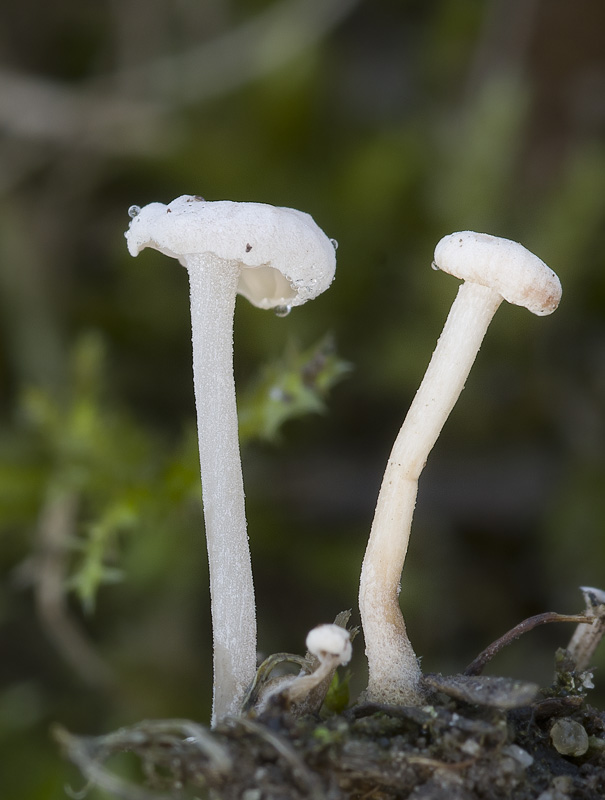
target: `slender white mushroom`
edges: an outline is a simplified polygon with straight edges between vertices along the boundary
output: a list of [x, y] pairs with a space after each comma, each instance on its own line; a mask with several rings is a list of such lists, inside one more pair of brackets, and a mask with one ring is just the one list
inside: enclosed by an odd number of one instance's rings
[[390, 703], [414, 704], [422, 701], [421, 673], [418, 661], [408, 638], [398, 599], [401, 574], [408, 544], [419, 476], [431, 450], [465, 383], [490, 321], [503, 300], [526, 307], [536, 315], [550, 314], [557, 308], [561, 294], [560, 280], [542, 261], [518, 243], [484, 234], [467, 231], [447, 235], [436, 246], [433, 266], [463, 280], [423, 380], [413, 401], [391, 452], [381, 487], [361, 574], [359, 601], [369, 667], [369, 684], [364, 696], [369, 700]]
[[246, 524], [233, 369], [233, 321], [236, 293], [244, 295], [253, 305], [280, 313], [317, 296], [331, 285], [335, 269], [335, 246], [307, 213], [258, 203], [206, 202], [201, 197], [184, 195], [167, 205], [156, 203], [129, 209], [132, 219], [126, 235], [129, 252], [134, 256], [148, 246], [177, 259], [188, 270], [190, 285], [194, 378], [204, 514], [209, 565], [214, 647], [213, 724], [226, 715], [236, 713], [256, 670], [256, 626], [254, 592]]

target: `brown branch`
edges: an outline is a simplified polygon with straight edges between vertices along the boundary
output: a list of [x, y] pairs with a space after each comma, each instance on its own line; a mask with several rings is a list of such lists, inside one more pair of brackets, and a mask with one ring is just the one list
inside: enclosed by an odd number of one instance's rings
[[469, 676], [480, 675], [487, 663], [501, 650], [524, 634], [541, 625], [554, 622], [592, 623], [593, 619], [583, 614], [575, 615], [562, 615], [555, 612], [545, 612], [524, 620], [490, 645], [484, 650], [468, 665], [463, 674]]

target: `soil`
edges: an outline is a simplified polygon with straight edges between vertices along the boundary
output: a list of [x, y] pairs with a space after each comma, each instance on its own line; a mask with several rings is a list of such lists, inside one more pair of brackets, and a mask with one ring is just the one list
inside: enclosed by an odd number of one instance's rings
[[[427, 702], [421, 707], [401, 707], [360, 704], [338, 713], [297, 717], [277, 701], [260, 716], [249, 715], [226, 720], [211, 731], [195, 723], [182, 720], [150, 721], [101, 737], [76, 737], [59, 728], [55, 733], [66, 754], [91, 782], [102, 786], [114, 796], [128, 800], [195, 798], [215, 800], [389, 800], [408, 798], [412, 800], [600, 800], [605, 797], [605, 713], [592, 708], [585, 699], [592, 675], [571, 670], [564, 651], [558, 652], [556, 682], [547, 689], [510, 679], [475, 676], [426, 676]], [[112, 760], [116, 753], [132, 752], [143, 773], [139, 783], [117, 776]]]

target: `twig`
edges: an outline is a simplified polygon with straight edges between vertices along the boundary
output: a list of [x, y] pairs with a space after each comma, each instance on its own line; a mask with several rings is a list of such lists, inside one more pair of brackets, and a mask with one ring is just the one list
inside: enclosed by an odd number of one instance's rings
[[[120, 778], [105, 768], [102, 763], [90, 754], [87, 740], [73, 735], [60, 726], [55, 726], [52, 732], [55, 739], [60, 745], [69, 759], [76, 765], [87, 779], [91, 785], [98, 786], [122, 800], [171, 800], [172, 795], [151, 793]], [[72, 796], [83, 794], [72, 792]]]
[[562, 622], [591, 623], [592, 619], [585, 615], [563, 615], [552, 612], [546, 612], [531, 617], [521, 622], [486, 648], [468, 665], [463, 674], [467, 676], [480, 675], [487, 663], [502, 649], [526, 633], [543, 624], [555, 622]]
[[283, 653], [276, 653], [266, 658], [258, 668], [252, 683], [244, 697], [241, 708], [241, 713], [247, 713], [253, 709], [257, 702], [259, 697], [269, 678], [271, 673], [276, 667], [286, 663], [294, 664], [307, 674], [311, 671], [309, 661], [305, 658], [295, 654]]
[[211, 774], [225, 776], [231, 774], [233, 767], [232, 759], [227, 748], [204, 727], [188, 720], [169, 719], [145, 721], [131, 727], [120, 729], [104, 736], [94, 737], [81, 737], [71, 734], [61, 726], [54, 726], [52, 736], [60, 745], [68, 758], [77, 766], [90, 783], [97, 785], [125, 800], [168, 800], [173, 796], [148, 791], [121, 779], [104, 766], [104, 762], [114, 754], [130, 751], [142, 759], [144, 772], [153, 777], [155, 767], [173, 770], [179, 765], [189, 764], [191, 769], [191, 751], [204, 757], [206, 762], [200, 772], [205, 776]]

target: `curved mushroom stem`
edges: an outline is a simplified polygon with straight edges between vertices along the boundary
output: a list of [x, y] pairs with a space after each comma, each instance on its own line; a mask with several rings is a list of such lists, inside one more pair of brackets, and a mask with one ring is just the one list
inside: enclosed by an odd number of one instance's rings
[[256, 667], [256, 625], [254, 592], [245, 516], [244, 493], [238, 435], [238, 425], [233, 368], [233, 318], [240, 267], [239, 262], [223, 260], [209, 253], [185, 256], [181, 258], [188, 271], [190, 283], [194, 378], [203, 502], [209, 566], [214, 648], [214, 680], [212, 725], [226, 715], [238, 713], [247, 688], [254, 678]]
[[369, 683], [363, 699], [392, 704], [417, 704], [422, 702], [421, 671], [415, 654], [408, 638], [398, 599], [401, 575], [407, 549], [416, 499], [418, 479], [432, 448], [464, 385], [490, 322], [502, 301], [502, 296], [493, 289], [474, 283], [465, 282], [460, 287], [422, 382], [413, 401], [391, 452], [381, 487], [361, 574], [359, 601], [369, 667]]
[[289, 703], [302, 703], [307, 699], [310, 692], [317, 687], [328, 678], [331, 678], [341, 662], [340, 656], [332, 654], [326, 653], [319, 658], [319, 665], [312, 673], [304, 675], [298, 677], [283, 690], [283, 694], [287, 699]]

